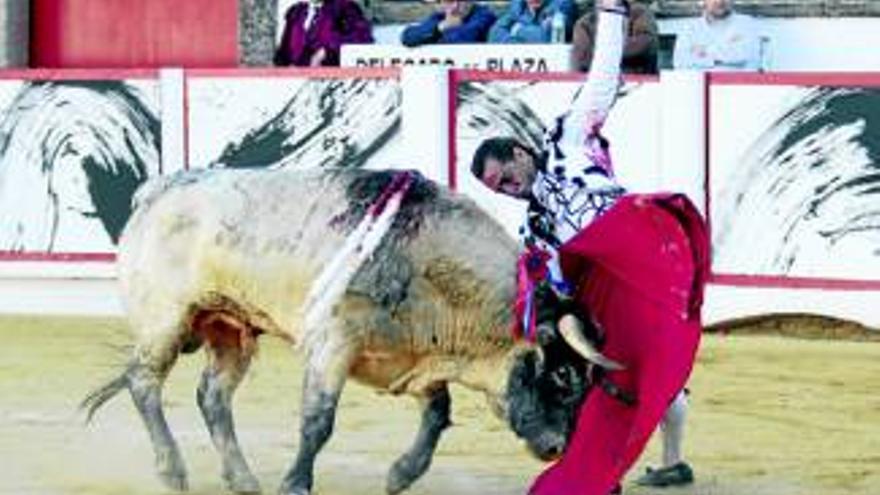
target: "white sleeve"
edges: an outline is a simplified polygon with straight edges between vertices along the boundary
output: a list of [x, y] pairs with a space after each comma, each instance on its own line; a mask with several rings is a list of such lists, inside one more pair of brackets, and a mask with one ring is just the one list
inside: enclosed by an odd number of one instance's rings
[[750, 70], [757, 70], [760, 65], [760, 48], [753, 18], [734, 13], [734, 20], [733, 32], [728, 39], [721, 40], [717, 47], [718, 51], [715, 55], [721, 66], [726, 68]]
[[[673, 67], [677, 70], [707, 70], [712, 68], [713, 64], [712, 60], [708, 56], [707, 49], [709, 42], [707, 35], [707, 30], [703, 28], [702, 23], [706, 22], [701, 18], [689, 20], [690, 23], [679, 33], [675, 42], [673, 56]], [[702, 50], [696, 50], [695, 46], [701, 46]], [[699, 57], [698, 53], [703, 53]]]
[[693, 43], [691, 37], [690, 30], [684, 30], [676, 36], [673, 51], [673, 60], [672, 58], [673, 69], [678, 70], [687, 69], [691, 68], [693, 64], [690, 59], [690, 45]]
[[573, 125], [578, 126], [580, 131], [589, 134], [597, 132], [604, 123], [616, 98], [620, 82], [621, 64], [627, 20], [626, 16], [616, 13], [600, 11], [598, 20], [595, 47], [591, 68], [587, 78], [573, 104], [568, 121]]

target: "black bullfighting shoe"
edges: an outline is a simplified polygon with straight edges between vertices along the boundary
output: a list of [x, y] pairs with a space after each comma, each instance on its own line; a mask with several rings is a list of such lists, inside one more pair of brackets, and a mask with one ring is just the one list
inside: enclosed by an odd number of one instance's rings
[[674, 465], [662, 468], [648, 468], [646, 473], [636, 480], [636, 484], [642, 486], [660, 487], [679, 486], [693, 483], [694, 477], [692, 468], [686, 462], [679, 462]]

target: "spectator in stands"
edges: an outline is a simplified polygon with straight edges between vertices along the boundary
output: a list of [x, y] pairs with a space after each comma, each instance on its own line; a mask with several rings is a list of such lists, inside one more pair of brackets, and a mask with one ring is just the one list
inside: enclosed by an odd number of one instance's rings
[[[632, 2], [627, 35], [625, 42], [622, 64], [622, 70], [627, 73], [654, 74], [658, 73], [658, 65], [657, 61], [659, 42], [657, 24], [653, 13], [649, 7], [640, 2]], [[571, 58], [572, 68], [584, 72], [589, 71], [593, 54], [598, 13], [596, 7], [584, 15], [575, 23], [573, 33]]]
[[308, 0], [295, 3], [287, 10], [285, 25], [281, 42], [276, 52], [274, 61], [276, 65], [311, 66], [338, 66], [340, 59], [340, 49], [343, 44], [354, 43], [372, 43], [373, 39], [370, 22], [366, 19], [360, 6], [354, 0]]
[[552, 19], [558, 11], [565, 17], [565, 39], [569, 40], [576, 13], [574, 1], [570, 0], [511, 0], [507, 10], [496, 22], [489, 32], [489, 42], [496, 43], [549, 43], [551, 38]]
[[760, 44], [753, 17], [734, 12], [732, 0], [703, 0], [703, 15], [679, 34], [676, 41], [673, 58], [673, 64], [676, 69], [723, 70], [760, 70]]
[[497, 19], [494, 13], [490, 8], [470, 0], [440, 0], [438, 9], [419, 23], [407, 26], [402, 32], [401, 39], [403, 45], [411, 47], [427, 44], [477, 43], [486, 41], [489, 30]]

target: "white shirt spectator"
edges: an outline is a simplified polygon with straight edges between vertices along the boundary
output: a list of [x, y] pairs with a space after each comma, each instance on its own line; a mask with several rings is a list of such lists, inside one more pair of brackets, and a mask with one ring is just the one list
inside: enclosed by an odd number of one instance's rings
[[722, 18], [710, 18], [702, 15], [677, 36], [673, 58], [674, 69], [684, 69], [741, 71], [757, 70], [761, 69], [760, 46], [754, 19], [747, 15], [732, 12]]

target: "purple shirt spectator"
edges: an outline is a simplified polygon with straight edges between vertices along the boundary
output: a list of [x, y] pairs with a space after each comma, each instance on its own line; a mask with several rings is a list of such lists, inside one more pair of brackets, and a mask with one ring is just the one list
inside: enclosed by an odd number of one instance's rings
[[313, 66], [339, 66], [341, 45], [352, 43], [373, 43], [371, 25], [358, 4], [351, 0], [324, 0], [317, 2], [299, 2], [292, 5], [287, 11], [284, 32], [274, 60], [276, 65]]
[[495, 21], [496, 17], [493, 11], [487, 7], [468, 0], [442, 0], [439, 10], [420, 22], [406, 27], [402, 33], [401, 38], [402, 44], [410, 47], [428, 44], [476, 43], [486, 41], [489, 30]]

